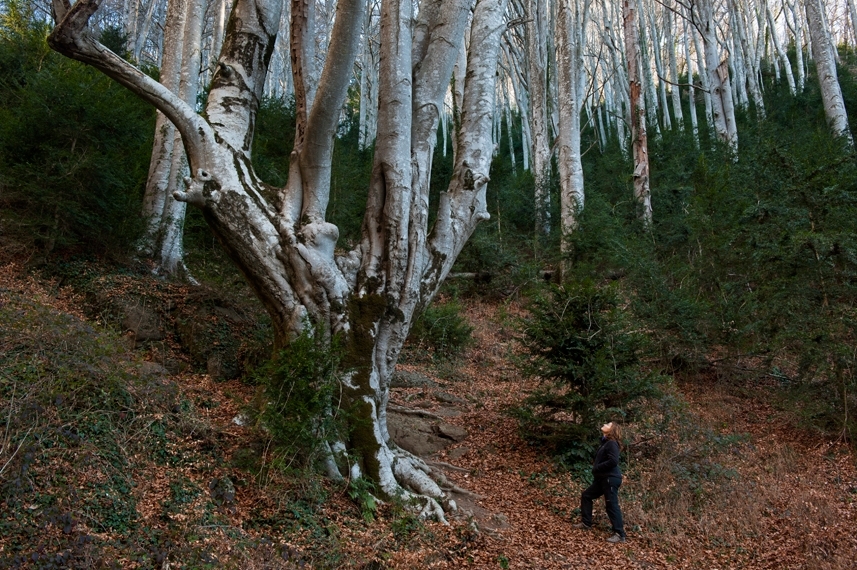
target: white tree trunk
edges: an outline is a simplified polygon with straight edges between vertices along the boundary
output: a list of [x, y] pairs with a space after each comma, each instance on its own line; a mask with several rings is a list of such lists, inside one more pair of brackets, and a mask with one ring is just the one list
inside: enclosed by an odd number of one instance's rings
[[796, 54], [796, 65], [798, 73], [797, 84], [797, 88], [799, 92], [803, 92], [805, 84], [806, 72], [805, 73], [804, 51], [803, 28], [800, 16], [800, 11], [797, 6], [799, 0], [793, 0], [790, 2], [784, 0], [784, 13], [792, 13], [793, 25], [792, 30], [795, 38]]
[[766, 7], [766, 15], [773, 44], [778, 57], [780, 58], [790, 91], [793, 96], [796, 95], [796, 85], [791, 65], [786, 52], [780, 43], [775, 23], [770, 8]]
[[848, 123], [848, 119], [838, 79], [834, 54], [834, 48], [829, 38], [826, 34], [824, 24], [825, 16], [820, 0], [804, 0], [808, 26], [811, 37], [812, 49], [826, 117], [829, 126], [834, 135], [843, 137], [847, 140], [849, 145], [853, 146], [853, 141]]
[[847, 6], [849, 13], [849, 19], [851, 24], [851, 28], [853, 43], [857, 47], [857, 5], [854, 0], [846, 0]]
[[[672, 1], [670, 0], [666, 3], [665, 17], [666, 19], [666, 41], [669, 61], [670, 73], [672, 104], [675, 120], [680, 131], [684, 131], [684, 120], [681, 99], [681, 93], [679, 85], [679, 78], [675, 44], [676, 43], [675, 16], [673, 9]], [[690, 62], [686, 61], [688, 72], [688, 77], [691, 78], [690, 67]]]
[[373, 143], [376, 137], [378, 97], [378, 75], [377, 26], [375, 12], [376, 3], [372, 0], [367, 0], [367, 12], [364, 24], [362, 55], [360, 66], [360, 91], [359, 132], [358, 145], [360, 149], [365, 149]]
[[631, 97], [631, 127], [632, 149], [634, 164], [633, 178], [634, 184], [634, 194], [638, 209], [638, 215], [647, 227], [651, 225], [652, 219], [651, 196], [649, 182], [649, 165], [647, 149], [647, 140], [644, 101], [641, 84], [639, 78], [639, 40], [636, 26], [637, 18], [635, 13], [636, 7], [633, 0], [623, 0], [623, 14], [625, 34], [625, 44], [628, 69], [628, 75]]
[[648, 12], [648, 18], [650, 26], [650, 32], [649, 36], [652, 40], [653, 45], [652, 50], [654, 58], [656, 74], [658, 79], [657, 85], [660, 104], [663, 129], [667, 131], [672, 129], [672, 121], [670, 116], [666, 90], [666, 75], [662, 61], [660, 29], [657, 25], [655, 17], [655, 11], [652, 7]]
[[696, 54], [698, 73], [702, 89], [705, 109], [706, 122], [712, 129], [714, 124], [711, 91], [709, 84], [707, 68], [705, 60], [705, 54], [704, 50], [700, 48], [698, 37], [694, 30], [695, 26], [690, 30], [694, 46], [694, 50]]
[[[157, 112], [153, 150], [143, 203], [143, 216], [147, 221], [147, 231], [140, 249], [145, 255], [157, 256], [162, 249], [161, 244], [164, 228], [164, 216], [171, 180], [174, 145], [176, 137], [175, 127], [163, 113]], [[187, 11], [187, 4], [185, 0], [172, 0], [168, 3], [167, 22], [165, 28], [163, 65], [160, 70], [160, 80], [162, 85], [177, 95], [180, 87], [185, 26]]]
[[737, 152], [738, 144], [737, 128], [736, 128], [731, 84], [726, 59], [721, 64], [716, 33], [716, 26], [714, 22], [712, 0], [702, 0], [699, 4], [700, 26], [704, 45], [706, 60], [708, 85], [711, 93], [712, 107], [712, 118], [716, 136], [723, 142], [729, 145], [733, 152]]
[[[687, 66], [688, 86], [689, 113], [691, 118], [691, 122], [693, 137], [697, 147], [699, 146], [698, 123], [695, 89], [693, 81], [693, 61], [690, 56], [690, 52], [688, 38], [688, 25], [686, 19], [683, 22], [683, 42], [684, 58]], [[701, 78], [704, 73], [701, 69], [697, 71]]]
[[528, 18], [525, 35], [526, 41], [527, 81], [528, 92], [530, 133], [532, 141], [532, 171], [534, 179], [535, 197], [536, 235], [547, 235], [550, 231], [550, 181], [551, 159], [548, 113], [547, 82], [546, 15], [543, 0], [527, 0]]
[[588, 2], [577, 0], [559, 0], [555, 34], [557, 50], [557, 63], [559, 126], [557, 139], [559, 180], [561, 196], [562, 252], [567, 254], [568, 238], [578, 227], [578, 217], [584, 206], [584, 185], [580, 143], [580, 125], [581, 99], [579, 91], [580, 80], [583, 72], [582, 49], [581, 43], [587, 16]]
[[656, 134], [660, 135], [660, 128], [658, 118], [658, 99], [656, 87], [652, 77], [651, 67], [649, 57], [649, 43], [646, 33], [646, 23], [644, 14], [641, 11], [638, 15], [638, 32], [640, 35], [640, 57], [647, 103], [646, 108], [648, 124], [654, 128]]
[[[380, 108], [375, 161], [360, 244], [342, 256], [334, 251], [339, 229], [324, 219], [330, 192], [330, 171], [334, 136], [359, 48], [364, 0], [341, 0], [338, 4], [328, 52], [312, 106], [300, 115], [288, 184], [271, 203], [265, 198], [268, 190], [254, 173], [250, 158], [254, 124], [280, 19], [280, 3], [237, 0], [208, 97], [205, 115], [93, 40], [86, 32], [87, 22], [98, 7], [97, 0], [80, 0], [73, 7], [63, 0], [57, 0], [58, 24], [48, 39], [52, 48], [96, 67], [160, 109], [180, 130], [193, 174], [175, 197], [202, 209], [205, 218], [271, 315], [276, 346], [282, 346], [309, 321], [345, 338], [346, 364], [350, 372], [342, 379], [343, 397], [355, 415], [347, 442], [353, 464], [346, 467], [351, 474], [371, 479], [384, 497], [427, 495], [425, 514], [442, 515], [437, 504], [446, 500], [425, 463], [391, 444], [385, 420], [390, 376], [415, 314], [431, 301], [478, 222], [488, 218], [485, 195], [492, 152], [490, 139], [495, 90], [495, 76], [505, 5], [498, 0], [477, 0], [473, 11], [455, 165], [447, 191], [441, 194], [434, 228], [428, 228], [428, 187], [431, 157], [446, 88], [464, 33], [471, 1], [448, 0], [423, 7], [429, 33], [418, 68], [412, 67], [410, 1], [389, 0], [383, 6]], [[293, 10], [293, 26], [307, 25]], [[293, 30], [293, 37], [303, 37], [304, 30]]]

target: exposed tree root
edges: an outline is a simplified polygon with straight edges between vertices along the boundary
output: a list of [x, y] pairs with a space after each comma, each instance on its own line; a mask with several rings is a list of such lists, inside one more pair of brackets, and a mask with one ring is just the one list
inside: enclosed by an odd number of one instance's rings
[[390, 403], [387, 406], [387, 410], [400, 414], [420, 417], [437, 420], [442, 420], [444, 419], [440, 416], [427, 411], [408, 408]]

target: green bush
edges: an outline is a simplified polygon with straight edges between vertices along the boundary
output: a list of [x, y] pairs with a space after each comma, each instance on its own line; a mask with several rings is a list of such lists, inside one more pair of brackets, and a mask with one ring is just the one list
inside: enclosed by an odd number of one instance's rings
[[633, 419], [638, 415], [645, 400], [657, 396], [662, 376], [644, 370], [645, 337], [631, 330], [631, 322], [624, 310], [619, 307], [619, 298], [613, 286], [597, 286], [590, 281], [548, 287], [529, 302], [529, 315], [522, 324], [522, 334], [520, 340], [526, 355], [519, 363], [523, 375], [540, 380], [540, 386], [513, 412], [519, 419], [523, 433], [529, 440], [550, 445], [562, 460], [570, 464], [589, 461], [595, 439], [593, 435], [599, 424], [617, 418]]
[[[131, 246], [145, 225], [139, 213], [142, 189], [146, 179], [154, 129], [154, 110], [112, 80], [92, 68], [51, 51], [46, 44], [47, 27], [18, 2], [9, 2], [0, 22], [0, 206], [3, 240], [0, 246], [13, 251], [38, 249], [43, 253], [86, 247], [88, 252], [100, 253], [121, 251]], [[120, 41], [112, 34], [111, 41]]]
[[256, 373], [256, 377], [264, 387], [264, 400], [260, 417], [262, 424], [270, 433], [279, 451], [278, 464], [285, 469], [310, 467], [323, 450], [325, 444], [340, 439], [343, 423], [338, 405], [340, 386], [342, 351], [336, 339], [330, 344], [326, 341], [323, 332], [309, 328], [277, 353], [273, 359]]
[[409, 335], [411, 342], [431, 351], [434, 356], [443, 359], [450, 359], [459, 356], [472, 342], [472, 328], [461, 314], [463, 309], [460, 303], [456, 299], [430, 305], [415, 321]]

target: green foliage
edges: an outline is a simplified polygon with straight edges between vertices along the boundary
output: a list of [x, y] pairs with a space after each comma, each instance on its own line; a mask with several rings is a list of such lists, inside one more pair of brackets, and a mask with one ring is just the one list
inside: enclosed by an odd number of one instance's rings
[[597, 286], [588, 280], [547, 287], [529, 303], [529, 317], [524, 321], [520, 341], [527, 356], [519, 364], [524, 375], [541, 379], [541, 386], [515, 410], [525, 436], [532, 440], [551, 444], [560, 457], [570, 464], [589, 461], [594, 440], [593, 431], [600, 423], [619, 417], [634, 418], [645, 400], [658, 394], [659, 375], [642, 371], [642, 358], [645, 345], [643, 336], [631, 330], [629, 317], [619, 306], [619, 297], [612, 286]]
[[[351, 247], [359, 240], [373, 162], [372, 149], [358, 149], [358, 124], [353, 120], [347, 122], [340, 131], [335, 142], [331, 173], [331, 194], [327, 214], [329, 221], [340, 229], [340, 246]], [[266, 97], [261, 104], [257, 118], [253, 147], [253, 159], [254, 167], [262, 180], [275, 187], [284, 187], [288, 179], [290, 155], [293, 149], [295, 134], [295, 110], [293, 101]]]
[[375, 496], [375, 487], [371, 481], [364, 477], [349, 480], [348, 491], [348, 495], [360, 508], [361, 514], [364, 520], [368, 523], [373, 522], [378, 505]]
[[[579, 230], [571, 239], [571, 260], [574, 276], [597, 274], [618, 281], [628, 297], [637, 326], [657, 342], [656, 351], [667, 368], [683, 374], [711, 369], [722, 378], [770, 385], [805, 421], [830, 433], [853, 434], [857, 404], [851, 396], [857, 388], [853, 299], [857, 293], [857, 241], [852, 227], [857, 210], [857, 164], [852, 151], [829, 134], [816, 82], [810, 80], [804, 93], [795, 98], [781, 85], [769, 89], [767, 121], [757, 122], [747, 115], [740, 117], [739, 155], [734, 162], [722, 148], [702, 140], [699, 148], [689, 132], [666, 132], [650, 139], [654, 224], [647, 233], [633, 217], [628, 161], [615, 149], [588, 156], [587, 202]], [[857, 93], [847, 68], [841, 78], [844, 93]]]
[[257, 372], [256, 377], [264, 387], [264, 400], [260, 420], [270, 433], [279, 450], [278, 466], [284, 469], [297, 468], [309, 465], [317, 458], [324, 444], [337, 439], [342, 429], [342, 424], [337, 403], [340, 388], [342, 351], [337, 338], [330, 340], [323, 331], [308, 328], [277, 353], [271, 361]]
[[285, 185], [288, 178], [290, 154], [293, 148], [295, 136], [295, 110], [293, 101], [267, 97], [262, 100], [257, 116], [253, 145], [253, 166], [260, 178], [273, 186], [281, 187]]
[[[131, 454], [147, 455], [157, 451], [158, 441], [147, 436], [146, 417], [168, 415], [175, 402], [175, 389], [138, 376], [136, 365], [130, 361], [122, 339], [68, 314], [62, 314], [20, 292], [6, 291], [0, 295], [0, 415], [4, 420], [0, 457], [0, 506], [7, 515], [0, 527], [5, 542], [0, 567], [37, 552], [63, 553], [66, 565], [82, 565], [100, 540], [90, 533], [111, 533], [115, 536], [130, 536], [139, 527], [130, 461]], [[45, 528], [57, 528], [58, 532], [45, 532]]]
[[443, 359], [451, 359], [460, 355], [472, 342], [472, 328], [461, 314], [463, 309], [459, 301], [453, 299], [445, 302], [441, 302], [430, 305], [413, 324], [410, 334], [411, 340], [422, 348], [430, 350], [435, 357]]
[[[45, 41], [47, 30], [22, 4], [10, 2], [0, 24], [0, 190], [0, 222], [4, 228], [1, 246], [12, 251], [38, 249], [45, 253], [85, 245], [90, 252], [120, 251], [132, 244], [144, 226], [138, 213], [141, 191], [146, 178], [153, 133], [153, 110], [119, 85], [96, 70], [51, 51]], [[123, 39], [108, 29], [107, 40], [118, 44]]]

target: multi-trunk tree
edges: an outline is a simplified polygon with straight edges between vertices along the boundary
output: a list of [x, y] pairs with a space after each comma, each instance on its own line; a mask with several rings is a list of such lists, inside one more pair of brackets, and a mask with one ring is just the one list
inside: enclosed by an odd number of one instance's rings
[[[272, 317], [278, 347], [310, 325], [320, 334], [344, 335], [348, 371], [341, 379], [343, 403], [351, 409], [353, 419], [346, 440], [332, 442], [327, 466], [332, 477], [344, 474], [371, 479], [382, 496], [427, 497], [426, 511], [440, 515], [446, 496], [424, 462], [392, 444], [387, 428], [390, 377], [414, 317], [430, 302], [477, 223], [489, 217], [484, 200], [493, 151], [491, 137], [497, 61], [505, 7], [503, 0], [426, 0], [414, 16], [412, 1], [385, 0], [381, 9], [379, 99], [375, 158], [360, 243], [350, 251], [336, 251], [338, 228], [325, 219], [330, 190], [331, 157], [338, 121], [359, 49], [366, 0], [339, 0], [324, 66], [310, 105], [304, 69], [306, 19], [297, 0], [292, 5], [291, 48], [297, 117], [296, 136], [287, 186], [273, 189], [258, 178], [251, 164], [254, 125], [280, 20], [281, 4], [278, 0], [237, 0], [231, 13], [203, 115], [180, 97], [101, 45], [87, 31], [88, 22], [99, 7], [99, 0], [53, 0], [57, 24], [48, 40], [55, 50], [96, 67], [159, 109], [180, 131], [192, 174], [174, 197], [201, 209], [204, 217]], [[429, 187], [432, 156], [445, 93], [469, 27], [453, 175], [437, 204], [436, 223], [429, 227]]]

